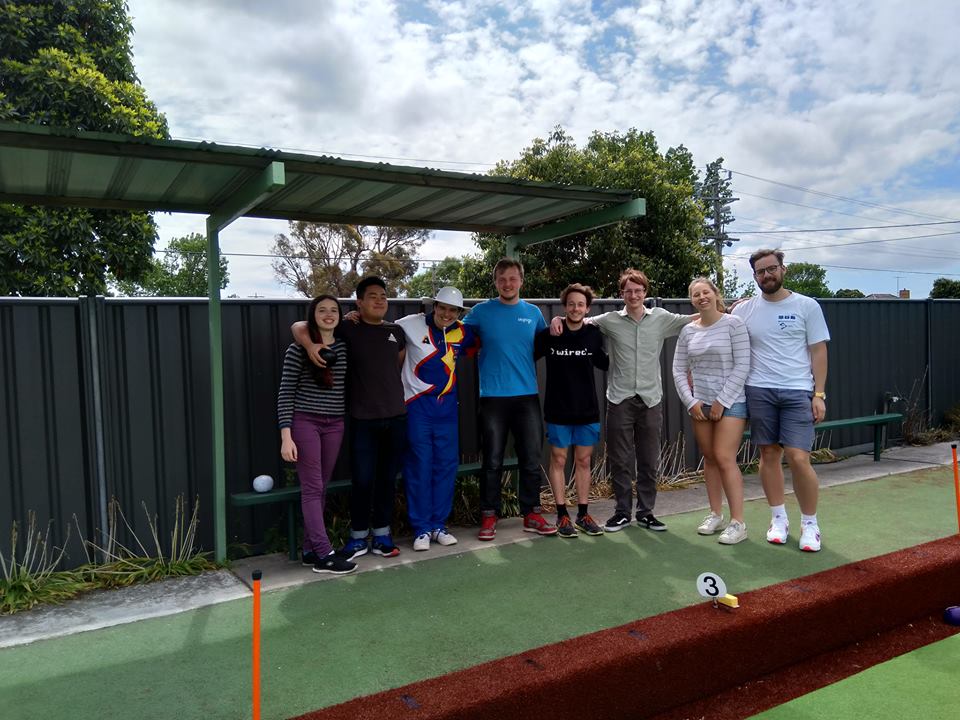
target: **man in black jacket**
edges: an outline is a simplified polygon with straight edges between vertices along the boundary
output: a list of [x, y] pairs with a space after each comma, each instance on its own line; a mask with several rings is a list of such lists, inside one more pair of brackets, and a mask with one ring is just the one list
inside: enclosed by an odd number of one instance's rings
[[[561, 335], [553, 336], [547, 328], [535, 337], [535, 359], [545, 358], [547, 374], [544, 412], [551, 451], [549, 479], [557, 507], [557, 534], [564, 538], [576, 538], [579, 530], [589, 535], [601, 535], [603, 531], [587, 512], [591, 477], [591, 459], [593, 447], [599, 440], [599, 407], [595, 382], [595, 368], [606, 371], [610, 361], [603, 349], [603, 338], [598, 327], [583, 323], [593, 299], [593, 291], [587, 286], [572, 283], [560, 294], [565, 316]], [[565, 503], [565, 467], [568, 448], [574, 446], [575, 479], [578, 501], [578, 513], [575, 523], [570, 520]]]

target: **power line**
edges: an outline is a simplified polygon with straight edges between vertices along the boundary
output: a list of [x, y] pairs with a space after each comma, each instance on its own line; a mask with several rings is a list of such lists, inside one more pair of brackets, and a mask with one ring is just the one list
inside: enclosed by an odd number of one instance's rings
[[737, 234], [790, 234], [803, 233], [832, 232], [852, 230], [870, 230], [879, 229], [902, 228], [928, 226], [950, 224], [958, 224], [960, 221], [953, 220], [951, 221], [939, 221], [919, 223], [869, 226], [854, 226], [831, 228], [815, 228], [791, 230], [781, 230], [751, 231], [739, 230]]
[[791, 189], [832, 199], [896, 213], [943, 220], [951, 220], [949, 218], [919, 211], [909, 210], [881, 204], [817, 190], [811, 188], [795, 185], [734, 170], [729, 171], [734, 174]]

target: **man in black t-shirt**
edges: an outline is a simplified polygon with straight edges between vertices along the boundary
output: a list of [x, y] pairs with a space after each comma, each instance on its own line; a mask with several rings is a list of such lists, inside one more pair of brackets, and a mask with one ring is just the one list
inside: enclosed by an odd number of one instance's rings
[[[535, 337], [535, 359], [545, 358], [547, 374], [544, 412], [551, 451], [549, 479], [556, 500], [558, 537], [575, 538], [579, 530], [589, 535], [601, 535], [603, 531], [587, 512], [591, 477], [591, 459], [593, 447], [599, 440], [599, 410], [594, 369], [608, 370], [609, 359], [603, 348], [602, 335], [598, 327], [583, 322], [594, 297], [590, 287], [573, 283], [562, 291], [561, 299], [565, 312], [562, 334], [554, 337], [547, 328]], [[578, 501], [578, 513], [575, 523], [571, 522], [565, 503], [565, 469], [568, 447], [574, 445], [575, 479]]]
[[[388, 306], [384, 280], [370, 275], [359, 282], [356, 292], [360, 322], [341, 322], [336, 329], [336, 336], [346, 341], [349, 355], [347, 378], [347, 408], [350, 419], [350, 441], [352, 480], [350, 506], [351, 510], [351, 537], [339, 553], [349, 561], [369, 552], [386, 557], [394, 557], [400, 553], [390, 535], [395, 499], [395, 479], [401, 468], [406, 447], [407, 421], [401, 373], [405, 352], [406, 335], [399, 325], [383, 320]], [[300, 322], [293, 327], [295, 339], [303, 345], [314, 362], [320, 365], [319, 347], [301, 334]]]

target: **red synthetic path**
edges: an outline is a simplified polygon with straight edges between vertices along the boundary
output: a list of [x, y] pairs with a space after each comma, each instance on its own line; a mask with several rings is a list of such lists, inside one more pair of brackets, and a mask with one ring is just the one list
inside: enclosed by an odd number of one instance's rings
[[479, 720], [534, 717], [561, 702], [566, 713], [611, 718], [651, 717], [672, 710], [680, 714], [667, 717], [698, 717], [695, 703], [758, 680], [784, 668], [799, 666], [826, 652], [837, 651], [941, 611], [960, 599], [960, 535], [940, 540], [742, 594], [738, 610], [716, 609], [705, 603], [590, 634], [302, 715], [301, 720], [379, 720], [386, 718]]

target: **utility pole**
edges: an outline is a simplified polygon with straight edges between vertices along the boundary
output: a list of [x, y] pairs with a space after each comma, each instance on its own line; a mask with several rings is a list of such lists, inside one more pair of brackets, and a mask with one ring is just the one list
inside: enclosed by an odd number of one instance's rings
[[[713, 212], [712, 227], [709, 232], [705, 233], [704, 240], [708, 242], [712, 241], [718, 260], [716, 284], [723, 291], [724, 280], [722, 255], [724, 247], [729, 247], [740, 239], [728, 236], [724, 228], [726, 223], [734, 219], [726, 220], [730, 210], [730, 204], [739, 200], [731, 195], [729, 185], [732, 175], [731, 171], [726, 171], [726, 181], [720, 180], [720, 162], [708, 164], [704, 187], [710, 191], [710, 196], [701, 197], [701, 200], [708, 201]], [[714, 178], [710, 180], [710, 174], [714, 174]]]

